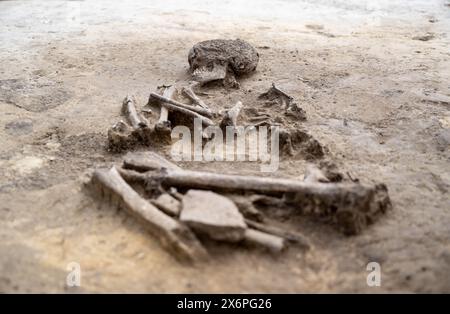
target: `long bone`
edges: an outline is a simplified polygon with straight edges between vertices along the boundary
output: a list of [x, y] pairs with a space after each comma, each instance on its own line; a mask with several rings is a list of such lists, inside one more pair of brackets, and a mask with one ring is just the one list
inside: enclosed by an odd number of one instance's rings
[[136, 103], [135, 98], [127, 95], [123, 101], [122, 110], [123, 114], [126, 115], [127, 118], [132, 128], [136, 130], [143, 127], [148, 127], [148, 121], [147, 121], [137, 113], [136, 107]]
[[208, 255], [206, 251], [188, 227], [160, 211], [153, 205], [139, 195], [121, 176], [115, 167], [108, 170], [96, 170], [94, 173], [90, 182], [92, 187], [100, 193], [103, 197], [107, 197], [140, 221], [149, 231], [161, 241], [162, 245], [170, 249], [176, 256], [182, 260], [191, 262], [205, 259]]
[[204, 116], [206, 117], [210, 117], [212, 116], [212, 112], [203, 108], [195, 106], [188, 105], [160, 95], [152, 92], [149, 97], [158, 100], [162, 105], [166, 105], [170, 111], [170, 109], [176, 110], [176, 108], [181, 109], [188, 110]]
[[147, 186], [158, 185], [166, 188], [171, 187], [194, 189], [203, 189], [224, 192], [234, 192], [241, 193], [250, 192], [269, 195], [282, 196], [287, 204], [294, 206], [305, 212], [309, 212], [323, 216], [332, 217], [345, 234], [355, 234], [360, 232], [362, 228], [369, 224], [380, 214], [391, 208], [391, 203], [385, 184], [367, 185], [356, 183], [341, 182], [337, 183], [333, 182], [329, 183], [302, 181], [291, 179], [223, 174], [168, 168], [164, 166], [158, 166], [156, 162], [154, 167], [145, 172], [139, 172], [123, 169], [119, 169], [126, 180], [144, 182]]

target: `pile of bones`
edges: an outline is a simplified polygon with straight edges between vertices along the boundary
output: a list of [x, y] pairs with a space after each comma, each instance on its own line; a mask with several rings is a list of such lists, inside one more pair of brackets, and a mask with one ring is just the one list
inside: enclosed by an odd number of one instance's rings
[[[385, 184], [364, 185], [355, 180], [345, 181], [338, 172], [310, 165], [306, 168], [304, 181], [284, 178], [236, 175], [199, 171], [185, 170], [153, 151], [126, 153], [122, 165], [106, 169], [96, 169], [89, 182], [90, 191], [126, 211], [141, 221], [156, 238], [181, 261], [195, 261], [208, 259], [208, 253], [201, 240], [207, 238], [214, 241], [224, 241], [260, 247], [279, 254], [290, 245], [296, 245], [305, 249], [311, 248], [310, 242], [302, 233], [290, 231], [265, 223], [263, 215], [255, 208], [254, 203], [294, 208], [300, 212], [327, 218], [346, 234], [357, 234], [392, 206]], [[193, 46], [188, 55], [192, 80], [184, 86], [163, 86], [150, 94], [149, 101], [145, 108], [138, 110], [134, 97], [126, 97], [123, 102], [122, 112], [126, 119], [115, 124], [108, 132], [108, 143], [111, 150], [119, 151], [128, 150], [138, 145], [157, 147], [157, 145], [170, 143], [171, 130], [174, 125], [183, 124], [191, 126], [194, 118], [200, 119], [202, 125], [236, 126], [243, 105], [239, 101], [229, 109], [219, 113], [213, 112], [194, 90], [206, 87], [209, 82], [222, 82], [226, 88], [240, 88], [236, 77], [253, 72], [258, 64], [259, 55], [251, 45], [244, 41], [238, 40], [212, 40], [201, 42]], [[301, 131], [280, 131], [280, 147], [283, 152], [291, 156], [295, 154], [295, 141], [301, 141], [305, 152], [322, 156], [323, 148], [311, 135]], [[305, 114], [292, 97], [273, 84], [270, 89], [259, 97], [263, 101], [271, 102], [280, 107], [287, 116], [293, 116], [298, 120], [305, 119]], [[254, 126], [275, 123], [266, 115], [253, 117]], [[146, 115], [152, 115], [159, 110], [159, 118], [151, 126]], [[191, 103], [175, 100], [180, 91]]]

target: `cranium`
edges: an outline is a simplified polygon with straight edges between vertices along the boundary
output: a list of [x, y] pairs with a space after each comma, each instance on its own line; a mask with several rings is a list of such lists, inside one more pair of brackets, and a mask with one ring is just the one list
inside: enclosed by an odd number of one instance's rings
[[237, 88], [239, 85], [234, 77], [252, 72], [256, 69], [259, 59], [259, 55], [255, 48], [248, 43], [240, 39], [232, 40], [216, 39], [200, 42], [194, 45], [189, 52], [188, 59], [193, 79], [201, 84], [216, 80], [223, 80], [225, 85], [230, 85]]

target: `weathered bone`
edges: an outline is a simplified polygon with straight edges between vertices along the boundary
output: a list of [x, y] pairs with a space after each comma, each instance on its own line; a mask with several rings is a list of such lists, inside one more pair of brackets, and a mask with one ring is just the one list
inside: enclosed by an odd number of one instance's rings
[[298, 121], [306, 120], [306, 114], [305, 110], [298, 105], [298, 104], [293, 101], [291, 101], [287, 106], [285, 111], [285, 115], [289, 117], [295, 118]]
[[[294, 180], [220, 174], [196, 171], [163, 169], [163, 171], [150, 171], [141, 175], [140, 180], [150, 184], [155, 182], [164, 186], [170, 186], [231, 192], [232, 191], [243, 192], [247, 191], [270, 195], [286, 195], [286, 202], [306, 212], [332, 217], [345, 234], [357, 234], [367, 225], [371, 223], [375, 218], [389, 209], [391, 205], [386, 186], [382, 184], [368, 186], [352, 183], [319, 183], [301, 182]], [[146, 176], [145, 180], [142, 176]]]
[[185, 95], [196, 105], [209, 111], [210, 111], [209, 107], [207, 106], [203, 100], [199, 97], [198, 97], [194, 91], [191, 86], [187, 86], [189, 87], [184, 87], [182, 90]]
[[268, 91], [264, 93], [259, 96], [260, 99], [265, 99], [269, 101], [268, 105], [272, 105], [275, 100], [285, 111], [286, 116], [295, 118], [297, 120], [306, 120], [306, 114], [304, 110], [294, 101], [294, 98], [276, 86], [273, 82], [271, 87]]
[[181, 209], [180, 201], [168, 193], [163, 193], [155, 199], [150, 200], [150, 202], [165, 213], [173, 217], [178, 217], [180, 213]]
[[237, 125], [237, 120], [243, 105], [241, 101], [238, 101], [234, 106], [225, 112], [221, 122], [220, 125], [223, 128], [227, 126], [231, 126], [236, 127]]
[[282, 124], [273, 122], [269, 119], [265, 119], [267, 120], [263, 120], [250, 125], [251, 126], [256, 127], [265, 126], [269, 127], [274, 126], [279, 126]]
[[312, 164], [308, 164], [305, 171], [304, 178], [304, 182], [312, 182], [310, 183], [317, 182], [327, 183], [330, 182], [330, 181], [323, 172], [323, 171], [318, 168], [314, 165]]
[[262, 222], [264, 219], [264, 215], [257, 209], [255, 207], [253, 203], [251, 198], [253, 198], [246, 195], [242, 195], [234, 193], [229, 193], [225, 195], [232, 200], [236, 205], [245, 218], [251, 219], [254, 221]]
[[135, 130], [144, 127], [148, 127], [148, 121], [147, 121], [141, 116], [137, 113], [136, 107], [136, 103], [135, 98], [127, 95], [124, 100], [123, 102], [122, 109], [123, 114], [125, 114], [130, 124]]
[[200, 119], [201, 123], [207, 126], [211, 126], [214, 125], [214, 122], [208, 118], [205, 117], [195, 112], [188, 109], [181, 108], [176, 106], [174, 106], [171, 104], [166, 103], [162, 105], [165, 106], [170, 110], [179, 112], [190, 117]]
[[270, 119], [270, 115], [266, 114], [262, 115], [260, 115], [252, 117], [251, 116], [248, 120], [251, 122], [260, 122], [262, 120], [268, 120]]
[[300, 156], [307, 160], [319, 159], [324, 157], [326, 152], [326, 148], [311, 135], [307, 132], [299, 128], [293, 128], [289, 129], [279, 128], [279, 147], [281, 155], [296, 156]]
[[[156, 137], [161, 143], [170, 144], [172, 139], [171, 138], [171, 122], [168, 118], [169, 112], [168, 108], [164, 106], [160, 106], [160, 113], [159, 120], [155, 124], [154, 129]], [[163, 96], [169, 99], [173, 99], [176, 93], [177, 89], [173, 86], [163, 86], [164, 90], [163, 92]]]
[[152, 98], [157, 100], [162, 103], [161, 104], [165, 106], [170, 110], [179, 111], [185, 113], [186, 113], [185, 110], [187, 110], [198, 114], [207, 117], [211, 117], [212, 115], [211, 111], [207, 110], [204, 108], [193, 106], [187, 105], [182, 103], [157, 94], [152, 92], [151, 94], [150, 92], [150, 99]]
[[209, 69], [205, 67], [200, 67], [195, 69], [192, 73], [192, 78], [196, 81], [201, 85], [214, 81], [219, 80], [223, 80], [226, 78], [228, 69], [228, 65], [226, 63], [225, 65], [219, 64], [214, 64], [212, 69]]
[[168, 189], [167, 193], [168, 193], [173, 197], [179, 201], [181, 201], [183, 197], [183, 194], [179, 193], [176, 188], [172, 187]]
[[183, 170], [179, 166], [169, 161], [160, 155], [156, 153], [149, 151], [144, 152], [130, 152], [125, 155], [123, 163], [123, 168], [135, 170], [139, 172], [143, 172], [163, 168], [167, 168], [177, 170]]
[[108, 195], [114, 201], [115, 201], [129, 213], [144, 223], [144, 224], [152, 234], [159, 238], [162, 244], [170, 249], [178, 258], [188, 261], [195, 261], [204, 259], [208, 256], [206, 251], [190, 229], [178, 221], [165, 214], [144, 199], [125, 182], [115, 167], [113, 167], [109, 170], [98, 170], [94, 172], [91, 181], [92, 186], [103, 196]]
[[253, 221], [254, 220], [245, 219], [246, 224], [250, 227], [257, 230], [277, 236], [285, 239], [290, 242], [295, 243], [300, 246], [306, 249], [310, 249], [311, 246], [309, 240], [303, 235], [299, 233], [295, 232], [291, 232], [286, 230], [280, 229], [276, 227]]
[[126, 96], [123, 101], [121, 110], [122, 114], [126, 116], [128, 123], [120, 121], [112, 126], [108, 131], [108, 142], [109, 150], [119, 152], [123, 150], [134, 146], [138, 144], [146, 144], [150, 143], [152, 131], [149, 127], [149, 123], [146, 118], [136, 111], [136, 102], [133, 96]]
[[200, 120], [204, 125], [209, 126], [214, 125], [214, 122], [208, 118], [189, 109], [187, 109], [168, 103], [161, 103], [161, 105], [167, 107], [168, 110], [176, 111], [193, 118], [201, 119]]
[[271, 195], [279, 195], [290, 192], [329, 197], [339, 200], [344, 197], [360, 194], [366, 196], [373, 190], [369, 187], [360, 184], [346, 183], [332, 184], [303, 182], [290, 179], [253, 176], [247, 176], [224, 174], [219, 174], [208, 172], [185, 170], [167, 169], [165, 168], [161, 170], [151, 171], [144, 173], [147, 177], [156, 179], [164, 185], [170, 186], [229, 191], [248, 191]]
[[297, 180], [265, 177], [233, 175], [175, 169], [159, 167], [155, 161], [152, 165], [153, 170], [142, 173], [131, 171], [125, 174], [126, 180], [143, 182], [148, 185], [157, 184], [167, 187], [176, 187], [212, 190], [222, 192], [252, 192], [269, 195], [282, 196], [287, 204], [297, 207], [303, 211], [331, 217], [346, 234], [355, 234], [360, 232], [362, 228], [369, 224], [380, 214], [391, 208], [391, 204], [387, 189], [383, 183], [372, 186], [363, 185], [358, 183], [350, 183], [342, 182], [338, 183], [302, 182]]
[[[160, 116], [158, 121], [155, 125], [155, 130], [159, 131], [166, 132], [171, 129], [171, 124], [169, 120], [168, 121], [168, 116], [169, 112], [167, 108], [163, 106], [161, 106], [160, 111]], [[163, 93], [163, 97], [164, 97], [168, 99], [172, 99], [176, 91], [176, 90], [175, 86], [168, 86], [170, 87], [166, 87]]]
[[266, 99], [271, 100], [276, 99], [280, 99], [282, 107], [286, 108], [291, 101], [293, 101], [293, 97], [289, 95], [280, 89], [274, 84], [276, 83], [272, 83], [272, 85], [270, 89], [259, 96], [260, 99]]
[[[117, 168], [117, 170], [125, 181], [129, 183], [141, 183], [146, 184], [148, 180], [147, 174], [139, 172], [135, 170], [121, 168]], [[154, 188], [156, 187], [151, 187]]]
[[113, 125], [108, 131], [107, 135], [108, 139], [108, 145], [110, 150], [115, 151], [120, 151], [134, 145], [137, 140], [132, 136], [133, 130], [128, 124], [121, 120]]
[[244, 237], [244, 241], [247, 243], [258, 246], [261, 246], [275, 253], [278, 253], [282, 251], [286, 248], [285, 241], [282, 237], [263, 232], [253, 229], [249, 228], [245, 230]]
[[293, 98], [293, 97], [289, 95], [285, 92], [283, 91], [274, 84], [276, 83], [272, 83], [272, 87], [275, 92], [287, 98], [292, 100]]

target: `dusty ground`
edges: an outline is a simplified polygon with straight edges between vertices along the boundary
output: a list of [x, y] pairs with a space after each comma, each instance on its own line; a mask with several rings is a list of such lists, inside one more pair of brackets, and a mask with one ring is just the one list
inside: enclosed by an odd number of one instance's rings
[[[450, 73], [449, 26], [450, 8], [447, 1], [305, 1], [254, 1], [167, 1], [160, 5], [149, 1], [118, 2], [62, 1], [0, 1], [0, 8], [0, 204], [0, 292], [120, 291], [151, 292], [317, 292], [450, 291], [450, 153]], [[218, 106], [241, 97], [254, 98], [274, 81], [295, 97], [309, 115], [304, 126], [330, 150], [331, 157], [344, 170], [349, 170], [364, 182], [386, 182], [395, 208], [360, 236], [345, 237], [330, 227], [297, 217], [290, 217], [285, 223], [309, 236], [315, 248], [307, 253], [295, 248], [276, 258], [256, 251], [223, 246], [210, 246], [215, 262], [195, 267], [182, 266], [131, 218], [106, 206], [101, 207], [82, 191], [83, 176], [96, 167], [108, 165], [121, 159], [105, 150], [107, 128], [120, 117], [120, 102], [127, 93], [134, 93], [142, 104], [157, 85], [187, 79], [187, 52], [194, 43], [207, 39], [237, 37], [247, 40], [257, 47], [261, 57], [257, 73], [240, 81], [242, 88], [223, 97], [223, 91], [213, 90], [219, 96]], [[66, 265], [73, 261], [80, 263], [82, 270], [81, 288], [65, 288]], [[366, 263], [378, 261], [382, 269], [382, 287], [372, 289], [366, 285]], [[302, 177], [304, 160], [282, 162], [277, 176]], [[222, 166], [229, 173], [255, 173], [256, 166], [235, 164]], [[189, 168], [214, 169], [212, 164], [186, 164]]]

